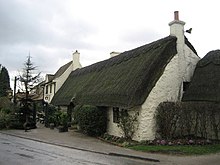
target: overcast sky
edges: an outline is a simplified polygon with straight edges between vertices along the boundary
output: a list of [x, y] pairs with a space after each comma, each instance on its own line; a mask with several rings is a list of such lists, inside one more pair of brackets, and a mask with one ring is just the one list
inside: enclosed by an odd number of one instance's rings
[[202, 57], [211, 50], [219, 49], [220, 27], [220, 13], [218, 0], [206, 0], [200, 1], [184, 0], [0, 0], [0, 63], [8, 69], [11, 78], [19, 72], [30, 51], [33, 62], [43, 74], [48, 73], [54, 74], [60, 66], [72, 60], [72, 53], [76, 50], [80, 51], [81, 64], [84, 66], [109, 58], [109, 53], [113, 51], [123, 52], [154, 41], [169, 35], [169, 28], [168, 23], [173, 20], [173, 12], [178, 9], [181, 20], [186, 22], [185, 29], [193, 28], [192, 34], [186, 34], [186, 36], [193, 45], [197, 51], [199, 56]]

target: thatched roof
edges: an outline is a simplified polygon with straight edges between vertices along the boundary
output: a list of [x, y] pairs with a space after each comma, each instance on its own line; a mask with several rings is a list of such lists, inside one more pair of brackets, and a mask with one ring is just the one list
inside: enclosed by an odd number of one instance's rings
[[211, 51], [203, 58], [199, 61], [197, 65], [190, 85], [188, 90], [185, 93], [183, 97], [183, 101], [207, 101], [220, 102], [220, 50], [214, 50], [216, 51]]
[[153, 87], [162, 74], [166, 66], [177, 52], [176, 47], [176, 37], [170, 36], [132, 50], [124, 52], [119, 55], [83, 68], [73, 71], [63, 85], [55, 95], [51, 103], [55, 105], [69, 105], [72, 100], [74, 100], [76, 104], [86, 104], [98, 106], [107, 106], [130, 107], [140, 105], [144, 102]]

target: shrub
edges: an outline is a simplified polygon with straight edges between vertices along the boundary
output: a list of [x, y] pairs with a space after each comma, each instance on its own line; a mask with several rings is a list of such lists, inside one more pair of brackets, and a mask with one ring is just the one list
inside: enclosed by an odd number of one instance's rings
[[10, 126], [11, 119], [11, 115], [8, 110], [9, 109], [5, 109], [6, 111], [3, 110], [3, 108], [0, 112], [0, 129], [9, 128]]
[[2, 107], [1, 112], [5, 114], [10, 114], [12, 110], [9, 108], [3, 108]]
[[162, 138], [166, 138], [169, 139], [173, 137], [175, 133], [176, 127], [176, 123], [179, 117], [178, 112], [179, 107], [178, 103], [172, 102], [164, 102], [159, 105], [157, 109], [158, 111], [156, 118], [157, 127], [158, 129], [157, 131]]
[[60, 124], [64, 126], [67, 126], [68, 124], [69, 118], [67, 113], [63, 112], [62, 112], [60, 116]]
[[58, 111], [56, 107], [50, 104], [47, 104], [45, 108], [47, 108], [45, 110], [45, 114], [44, 118], [45, 126], [48, 127], [49, 127], [50, 123], [54, 123], [56, 125], [57, 124], [56, 117], [56, 112]]
[[206, 139], [209, 138], [215, 139], [219, 139], [220, 125], [220, 109], [219, 104], [215, 103], [205, 102], [163, 102], [158, 106], [156, 115], [157, 131], [161, 138], [169, 139], [186, 137], [189, 138], [198, 138], [198, 137]]
[[136, 111], [134, 114], [129, 114], [127, 110], [123, 110], [119, 112], [119, 120], [118, 127], [123, 131], [124, 137], [127, 140], [132, 140], [133, 135], [138, 126], [137, 124], [137, 120], [138, 114]]
[[106, 111], [104, 108], [98, 107], [100, 108], [93, 106], [85, 105], [83, 106], [78, 106], [74, 108], [74, 119], [77, 123], [82, 131], [87, 134], [91, 136], [98, 136], [106, 132], [107, 122], [107, 118]]
[[80, 123], [79, 122], [79, 117], [77, 117], [81, 115], [80, 114], [82, 106], [78, 105], [74, 107], [73, 116], [73, 121], [74, 119], [73, 123], [76, 124]]

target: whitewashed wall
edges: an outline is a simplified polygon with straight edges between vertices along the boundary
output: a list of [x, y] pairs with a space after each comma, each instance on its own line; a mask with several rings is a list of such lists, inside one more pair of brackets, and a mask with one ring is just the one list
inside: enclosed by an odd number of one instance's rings
[[[56, 84], [50, 83], [49, 83], [44, 86], [44, 92], [43, 90], [44, 94], [44, 101], [50, 103], [50, 100], [51, 102], [53, 95], [54, 97], [55, 85]], [[49, 81], [48, 76], [49, 75], [46, 75], [45, 82], [47, 83]], [[52, 85], [52, 90], [50, 93], [50, 85]], [[46, 94], [46, 86], [48, 86], [48, 91]]]
[[[47, 85], [48, 87], [48, 93], [46, 93], [46, 90], [44, 90], [44, 100], [49, 103], [50, 103], [54, 95], [55, 89], [55, 84], [54, 83], [50, 83], [46, 85], [45, 88], [46, 88]], [[50, 85], [52, 85], [52, 90], [50, 93]]]
[[[148, 97], [141, 107], [138, 120], [139, 120], [139, 128], [135, 134], [134, 139], [135, 140], [139, 141], [146, 140], [151, 140], [155, 139], [156, 132], [155, 123], [155, 114], [157, 106], [162, 102], [167, 101], [177, 101], [181, 99], [182, 95], [182, 87], [183, 81], [190, 81], [192, 77], [195, 67], [200, 58], [196, 55], [186, 46], [185, 45], [184, 54], [177, 54], [166, 67], [164, 72], [150, 93]], [[180, 59], [183, 60], [184, 65], [179, 65]]]
[[62, 75], [52, 81], [56, 83], [55, 93], [59, 90], [70, 74], [73, 70], [71, 69], [73, 68], [72, 64], [71, 64]]
[[[60, 88], [66, 80], [71, 72], [72, 72], [72, 68], [73, 68], [72, 64], [71, 64], [62, 75], [58, 77], [53, 80], [53, 83], [48, 84], [48, 92], [46, 95], [46, 89], [44, 91], [44, 98], [46, 102], [50, 103], [55, 94]], [[52, 91], [50, 94], [50, 84], [52, 84]], [[46, 86], [44, 87], [46, 88]], [[45, 99], [46, 98], [48, 99]]]
[[[107, 111], [108, 120], [107, 127], [107, 132], [108, 134], [116, 136], [121, 137], [124, 135], [122, 130], [120, 130], [122, 129], [118, 127], [118, 124], [113, 122], [113, 107], [109, 107]], [[130, 116], [131, 115], [136, 115], [137, 111], [139, 114], [140, 106], [130, 109], [127, 109], [127, 110]], [[135, 122], [136, 126], [135, 124], [135, 128], [138, 128], [138, 126]]]
[[107, 127], [107, 132], [108, 134], [120, 137], [123, 136], [123, 132], [122, 131], [117, 125], [117, 123], [114, 123], [113, 120], [113, 107], [109, 107], [107, 111], [107, 115], [108, 119], [106, 120], [108, 120]]
[[[185, 44], [183, 54], [176, 54], [170, 62], [166, 67], [163, 74], [158, 81], [155, 86], [150, 93], [148, 97], [141, 107], [136, 107], [137, 112], [139, 110], [138, 123], [138, 128], [134, 136], [133, 140], [141, 141], [144, 140], [151, 140], [155, 139], [156, 132], [155, 123], [155, 112], [157, 107], [161, 102], [168, 101], [177, 101], [181, 99], [182, 95], [182, 85], [184, 81], [190, 81], [193, 75], [195, 67], [200, 58], [190, 49]], [[111, 106], [108, 110], [108, 123], [107, 132], [111, 135], [120, 136], [124, 135], [120, 128], [118, 128], [117, 123], [113, 123], [113, 111]], [[183, 60], [181, 65], [179, 64], [180, 60]]]

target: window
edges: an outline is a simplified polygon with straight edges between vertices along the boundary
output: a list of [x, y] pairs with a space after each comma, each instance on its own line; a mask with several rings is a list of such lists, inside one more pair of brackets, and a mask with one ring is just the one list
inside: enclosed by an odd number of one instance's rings
[[52, 93], [52, 84], [50, 84], [50, 93]]
[[119, 108], [117, 107], [113, 107], [113, 123], [119, 123]]
[[48, 94], [48, 85], [46, 85], [46, 89], [45, 93]]
[[120, 109], [117, 107], [113, 107], [113, 122], [115, 123], [119, 123], [120, 117], [124, 117], [128, 116], [128, 111], [125, 109]]
[[121, 109], [120, 113], [122, 117], [127, 117], [128, 116], [128, 112], [127, 109]]

